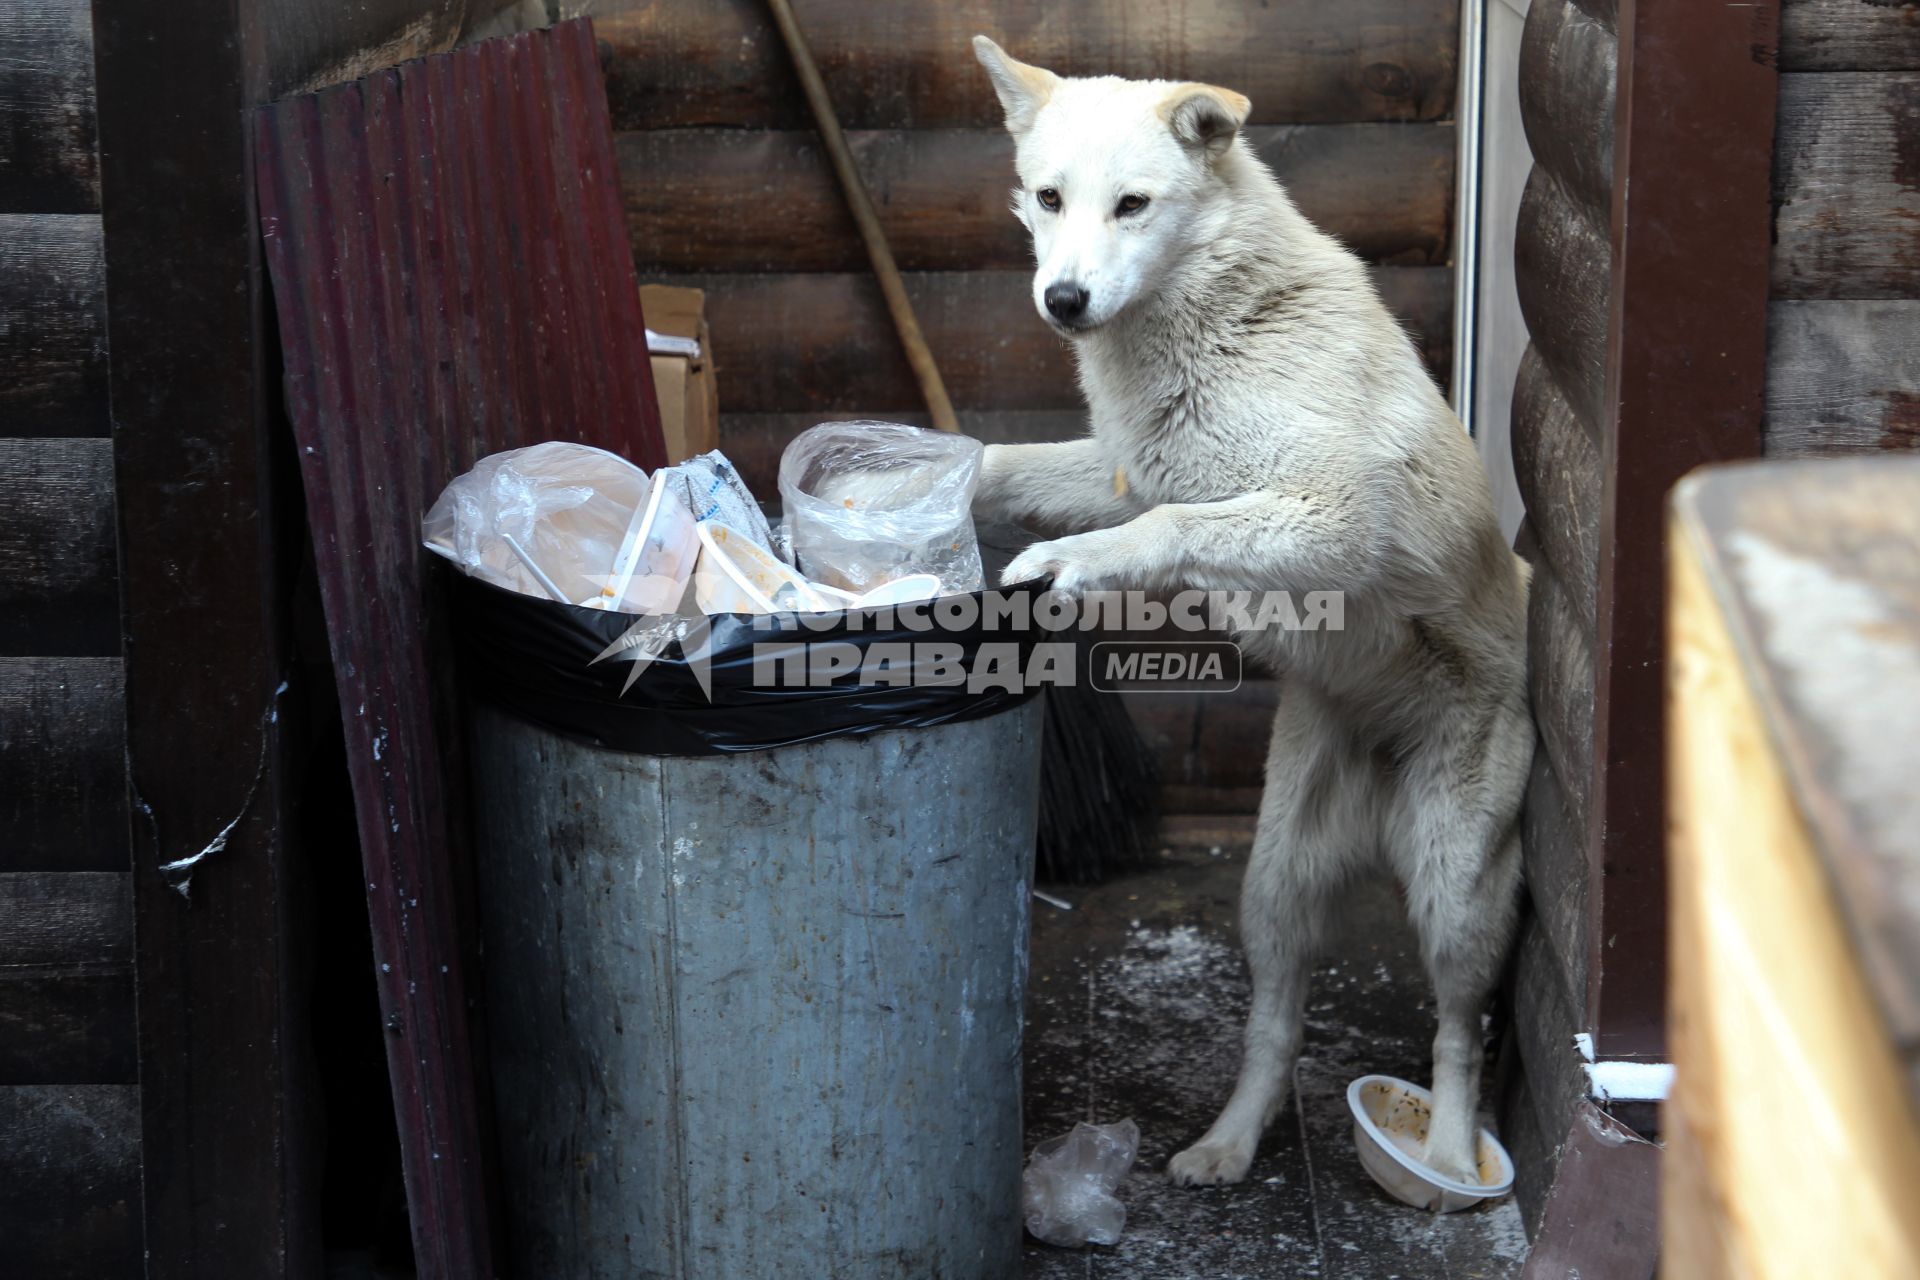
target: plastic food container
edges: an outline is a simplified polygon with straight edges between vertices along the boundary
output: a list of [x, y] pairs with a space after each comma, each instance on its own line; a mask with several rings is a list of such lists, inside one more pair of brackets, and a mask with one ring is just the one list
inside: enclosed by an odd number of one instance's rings
[[1403, 1080], [1386, 1075], [1366, 1075], [1351, 1082], [1346, 1095], [1354, 1119], [1353, 1138], [1362, 1165], [1382, 1188], [1403, 1203], [1437, 1212], [1455, 1212], [1507, 1194], [1513, 1186], [1514, 1165], [1504, 1148], [1484, 1126], [1478, 1133], [1476, 1147], [1478, 1181], [1470, 1183], [1444, 1177], [1424, 1164], [1418, 1154], [1424, 1145], [1432, 1103], [1430, 1091]]
[[695, 523], [680, 498], [674, 494], [665, 470], [654, 476], [645, 504], [636, 512], [599, 602], [600, 607], [632, 613], [668, 614], [677, 609], [684, 594], [700, 549]]
[[701, 549], [693, 574], [694, 595], [701, 611], [708, 614], [798, 612], [824, 612], [841, 606], [825, 601], [808, 581], [751, 539], [718, 522], [702, 521], [696, 526]]

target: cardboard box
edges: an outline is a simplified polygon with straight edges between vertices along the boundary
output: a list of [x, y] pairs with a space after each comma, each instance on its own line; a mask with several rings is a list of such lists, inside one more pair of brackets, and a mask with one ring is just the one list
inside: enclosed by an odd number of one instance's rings
[[719, 447], [718, 410], [710, 335], [704, 315], [704, 291], [647, 283], [639, 289], [646, 326], [655, 333], [698, 341], [699, 357], [653, 354], [650, 360], [662, 421], [668, 463], [672, 464]]

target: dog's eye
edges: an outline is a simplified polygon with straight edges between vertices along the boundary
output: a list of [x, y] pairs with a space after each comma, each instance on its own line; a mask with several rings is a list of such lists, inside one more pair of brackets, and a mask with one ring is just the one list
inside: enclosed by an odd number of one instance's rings
[[1135, 213], [1144, 208], [1149, 202], [1147, 197], [1135, 194], [1130, 194], [1123, 197], [1118, 203], [1116, 211], [1118, 215], [1123, 216]]
[[1050, 211], [1058, 211], [1061, 206], [1061, 198], [1056, 188], [1043, 188], [1035, 194], [1042, 207]]

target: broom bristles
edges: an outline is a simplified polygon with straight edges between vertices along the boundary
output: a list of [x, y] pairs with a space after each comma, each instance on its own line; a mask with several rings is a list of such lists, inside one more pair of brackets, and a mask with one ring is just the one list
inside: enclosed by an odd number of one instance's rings
[[[1079, 666], [1077, 683], [1047, 688], [1036, 856], [1036, 877], [1047, 881], [1085, 883], [1149, 862], [1158, 848], [1158, 772], [1155, 761], [1119, 695], [1093, 686], [1084, 647], [1075, 660]], [[997, 582], [1010, 560], [1035, 540], [1034, 532], [1005, 522], [983, 522], [976, 527], [987, 582]]]
[[1147, 863], [1155, 853], [1158, 830], [1158, 777], [1155, 762], [1119, 695], [1077, 683], [1047, 689], [1036, 871], [1041, 880], [1083, 883]]

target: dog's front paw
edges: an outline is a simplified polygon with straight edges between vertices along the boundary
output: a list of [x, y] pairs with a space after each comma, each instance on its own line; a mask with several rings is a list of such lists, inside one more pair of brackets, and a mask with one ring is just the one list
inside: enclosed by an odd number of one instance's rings
[[1225, 1144], [1211, 1144], [1203, 1141], [1173, 1156], [1166, 1169], [1169, 1181], [1178, 1186], [1200, 1186], [1238, 1183], [1244, 1179], [1252, 1162], [1252, 1151]]
[[1079, 594], [1093, 587], [1103, 577], [1086, 554], [1080, 534], [1035, 544], [1015, 558], [1001, 575], [1001, 585], [1006, 586], [1051, 577], [1052, 589], [1069, 594]]

